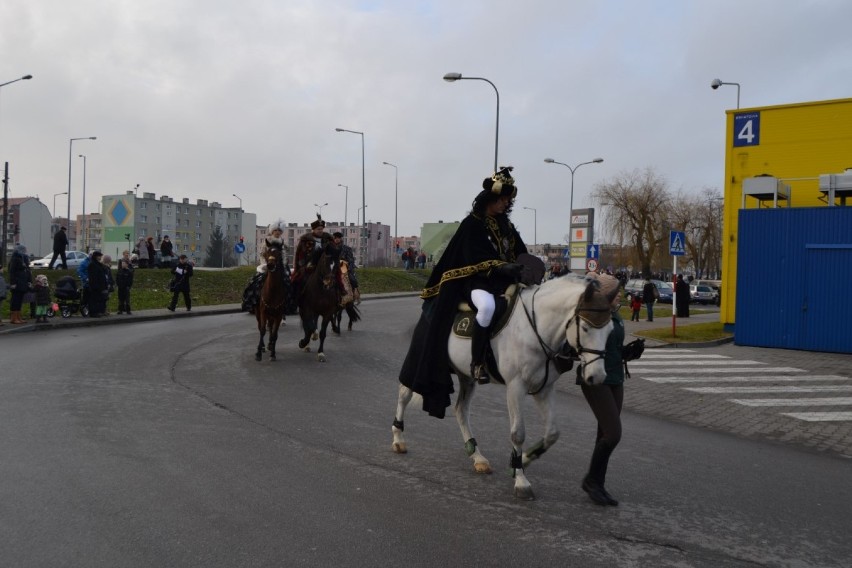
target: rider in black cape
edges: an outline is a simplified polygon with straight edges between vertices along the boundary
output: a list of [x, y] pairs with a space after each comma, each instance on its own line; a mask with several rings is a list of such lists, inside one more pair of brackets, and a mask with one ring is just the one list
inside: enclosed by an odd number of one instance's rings
[[435, 266], [421, 295], [424, 300], [421, 314], [399, 376], [400, 382], [423, 396], [423, 410], [436, 417], [443, 418], [450, 403], [450, 394], [454, 392], [447, 346], [455, 314], [461, 301], [469, 301], [477, 311], [473, 333], [471, 376], [481, 382], [489, 381], [484, 364], [489, 332], [499, 295], [518, 278], [523, 267], [515, 262], [527, 249], [509, 217], [517, 189], [511, 176], [512, 167], [504, 167], [482, 183], [483, 189], [475, 198], [471, 212], [462, 222]]

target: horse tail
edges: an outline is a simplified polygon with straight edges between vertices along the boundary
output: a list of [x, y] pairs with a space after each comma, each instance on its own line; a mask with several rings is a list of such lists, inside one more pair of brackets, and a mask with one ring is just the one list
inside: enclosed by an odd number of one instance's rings
[[345, 307], [348, 316], [351, 322], [361, 321], [360, 312], [358, 308], [352, 303], [348, 303]]

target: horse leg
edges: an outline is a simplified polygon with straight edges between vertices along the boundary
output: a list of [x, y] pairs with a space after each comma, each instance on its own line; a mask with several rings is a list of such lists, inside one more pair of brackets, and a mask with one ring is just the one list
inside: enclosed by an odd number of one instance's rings
[[304, 350], [306, 352], [310, 352], [310, 346], [309, 346], [311, 334], [313, 330], [310, 326], [311, 318], [303, 313], [300, 306], [300, 317], [302, 322], [302, 326], [304, 333], [303, 339], [299, 340], [298, 344], [299, 348]]
[[265, 347], [264, 338], [265, 340], [265, 327], [263, 324], [261, 319], [259, 317], [258, 322], [258, 326], [260, 337], [255, 356], [255, 361], [261, 361], [263, 352]]
[[514, 489], [514, 494], [516, 498], [527, 500], [535, 499], [534, 493], [528, 480], [525, 475], [523, 467], [523, 445], [525, 438], [525, 428], [522, 411], [522, 406], [525, 390], [523, 382], [519, 380], [507, 382], [507, 403], [510, 419], [510, 433], [512, 448], [510, 463], [515, 480]]
[[476, 441], [472, 434], [470, 426], [469, 417], [470, 404], [474, 393], [476, 384], [464, 377], [459, 376], [459, 391], [454, 409], [457, 421], [459, 425], [467, 454], [469, 455], [474, 462], [474, 470], [478, 473], [486, 474], [493, 472], [489, 462], [480, 452]]
[[340, 325], [342, 318], [342, 312], [339, 308], [332, 317], [331, 322], [332, 328], [332, 332], [338, 335], [340, 334]]
[[318, 362], [326, 362], [326, 358], [324, 354], [324, 342], [326, 338], [327, 333], [327, 329], [331, 318], [326, 318], [326, 316], [323, 316], [322, 323], [319, 334], [319, 346], [317, 356]]
[[396, 453], [402, 454], [407, 453], [407, 446], [403, 436], [404, 424], [404, 417], [405, 411], [413, 396], [413, 390], [400, 383], [398, 391], [398, 401], [394, 420], [392, 426], [393, 441], [392, 446], [392, 450]]
[[311, 336], [311, 340], [316, 341], [319, 337], [317, 330], [318, 326], [319, 316], [317, 315], [313, 317], [312, 322], [312, 329], [313, 331]]
[[274, 319], [270, 321], [270, 337], [269, 341], [268, 346], [270, 353], [270, 361], [276, 361], [276, 344], [278, 336], [278, 329], [280, 324], [280, 320]]
[[544, 422], [544, 437], [523, 453], [523, 465], [525, 468], [533, 461], [537, 459], [556, 443], [559, 437], [559, 431], [555, 422], [553, 409], [554, 405], [553, 388], [553, 382], [544, 390], [533, 396]]

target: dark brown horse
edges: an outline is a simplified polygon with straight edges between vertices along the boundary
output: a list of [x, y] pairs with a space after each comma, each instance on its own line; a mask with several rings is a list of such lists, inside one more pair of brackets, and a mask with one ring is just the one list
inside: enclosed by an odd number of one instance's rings
[[305, 336], [299, 342], [299, 348], [309, 352], [311, 336], [316, 333], [320, 316], [322, 320], [318, 335], [319, 345], [317, 356], [318, 361], [325, 362], [324, 345], [328, 325], [332, 320], [339, 308], [340, 294], [335, 274], [332, 268], [335, 259], [324, 253], [320, 256], [315, 269], [305, 280], [298, 300], [299, 312]]
[[340, 276], [338, 280], [342, 283], [343, 289], [341, 296], [341, 304], [332, 319], [331, 323], [333, 333], [340, 335], [341, 329], [342, 315], [345, 310], [349, 318], [348, 330], [351, 331], [354, 322], [360, 321], [360, 312], [355, 305], [355, 298], [349, 276], [349, 269], [348, 262], [342, 259], [339, 263]]
[[[271, 362], [276, 360], [275, 348], [279, 330], [285, 311], [290, 291], [289, 280], [286, 274], [281, 249], [275, 247], [267, 250], [267, 268], [265, 281], [260, 296], [260, 300], [255, 310], [258, 329], [260, 337], [255, 358], [258, 362], [262, 360], [262, 354], [265, 349], [269, 350]], [[264, 343], [267, 330], [270, 334], [268, 345]]]

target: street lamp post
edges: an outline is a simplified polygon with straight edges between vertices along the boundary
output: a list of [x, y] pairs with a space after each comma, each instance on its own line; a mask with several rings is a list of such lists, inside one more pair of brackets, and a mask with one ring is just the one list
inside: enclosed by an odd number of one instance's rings
[[239, 201], [240, 206], [240, 210], [242, 213], [242, 199], [236, 194], [232, 194], [232, 196], [236, 197]]
[[84, 162], [83, 181], [82, 212], [82, 226], [80, 234], [82, 237], [82, 246], [78, 242], [78, 247], [81, 246], [81, 250], [88, 253], [88, 232], [86, 222], [86, 180], [87, 160], [87, 156], [82, 154], [77, 157], [82, 157]]
[[480, 77], [465, 77], [460, 73], [448, 73], [444, 75], [443, 79], [448, 82], [454, 82], [460, 80], [479, 80], [487, 82], [494, 88], [497, 99], [496, 114], [495, 144], [494, 159], [494, 172], [498, 172], [498, 157], [499, 135], [500, 96], [496, 85], [486, 78]]
[[327, 202], [323, 204], [316, 204], [316, 203], [313, 205], [319, 209], [319, 215], [321, 219], [322, 215], [322, 208], [328, 205], [328, 202]]
[[68, 193], [66, 192], [62, 192], [54, 194], [53, 199], [53, 217], [56, 218], [56, 197], [61, 195], [65, 195]]
[[534, 248], [537, 248], [537, 209], [535, 208], [527, 207], [523, 207], [523, 209], [528, 210], [532, 210], [534, 213]]
[[70, 138], [69, 145], [69, 162], [68, 185], [67, 210], [67, 217], [70, 231], [71, 216], [70, 218], [71, 198], [71, 184], [72, 162], [72, 156], [73, 142], [77, 140], [96, 140], [96, 137], [83, 137], [79, 138]]
[[735, 82], [724, 82], [717, 78], [711, 82], [711, 88], [715, 90], [719, 88], [720, 86], [725, 85], [731, 85], [737, 87], [737, 110], [740, 106], [740, 84]]
[[338, 132], [346, 132], [361, 135], [362, 163], [362, 208], [364, 212], [362, 219], [361, 236], [361, 241], [360, 245], [361, 251], [361, 266], [366, 266], [367, 262], [367, 245], [366, 238], [367, 232], [365, 214], [366, 205], [365, 190], [365, 161], [364, 138], [364, 132], [350, 130], [339, 128], [334, 128]]
[[345, 187], [345, 196], [344, 219], [344, 236], [348, 235], [347, 231], [348, 223], [348, 192], [349, 186], [342, 184], [336, 184], [340, 187]]
[[[8, 186], [4, 182], [3, 203], [3, 213], [2, 222], [0, 222], [0, 250], [0, 267], [5, 266], [6, 257], [7, 235], [8, 205]], [[1, 87], [23, 80], [27, 80], [32, 79], [32, 75], [28, 75], [0, 84]], [[4, 170], [5, 174], [8, 174], [8, 162], [7, 162]], [[5, 179], [9, 176], [5, 176], [3, 181], [8, 181]]]
[[565, 163], [557, 161], [551, 158], [544, 158], [545, 163], [562, 165], [568, 168], [571, 172], [571, 181], [569, 203], [569, 213], [568, 230], [569, 238], [568, 242], [569, 248], [569, 271], [570, 269], [570, 263], [571, 245], [573, 238], [571, 230], [573, 211], [574, 178], [574, 174], [577, 169], [583, 165], [603, 162], [603, 158], [596, 158], [590, 161], [580, 163], [573, 167]]
[[394, 229], [394, 240], [399, 236], [398, 229], [398, 167], [394, 164], [387, 162], [382, 162], [383, 164], [395, 168], [395, 206]]

